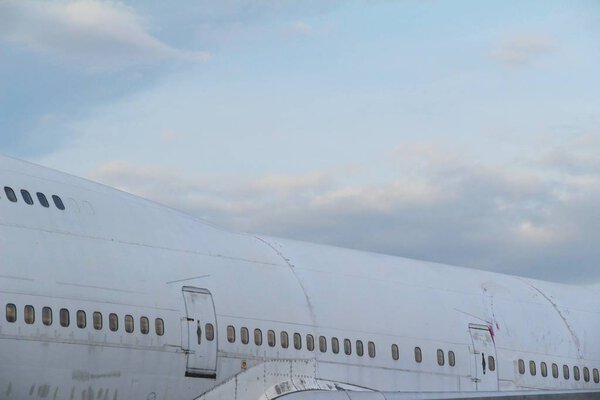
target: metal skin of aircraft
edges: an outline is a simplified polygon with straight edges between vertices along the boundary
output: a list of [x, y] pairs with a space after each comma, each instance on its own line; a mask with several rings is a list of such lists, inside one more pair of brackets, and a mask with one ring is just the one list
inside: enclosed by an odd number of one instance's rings
[[288, 400], [503, 398], [600, 398], [599, 293], [595, 290], [364, 252], [227, 231], [155, 203], [89, 181], [10, 158], [0, 157], [0, 399], [105, 400], [129, 399]]

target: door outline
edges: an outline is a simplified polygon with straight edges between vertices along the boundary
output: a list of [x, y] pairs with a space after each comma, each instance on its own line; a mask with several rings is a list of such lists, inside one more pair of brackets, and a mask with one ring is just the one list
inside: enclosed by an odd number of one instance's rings
[[[212, 294], [206, 289], [188, 286], [183, 286], [182, 291], [185, 309], [185, 314], [182, 318], [182, 348], [186, 356], [186, 368], [185, 377], [191, 377], [216, 379], [216, 375], [218, 340], [216, 314]], [[214, 339], [211, 341], [206, 340], [203, 332], [206, 328], [206, 323], [211, 323], [214, 327]], [[200, 332], [196, 331], [200, 328]]]
[[[471, 374], [472, 380], [475, 384], [476, 391], [498, 391], [498, 363], [497, 354], [493, 337], [488, 326], [477, 324], [469, 324], [469, 333], [471, 341], [470, 347], [471, 361]], [[494, 357], [494, 371], [489, 371], [489, 356]]]

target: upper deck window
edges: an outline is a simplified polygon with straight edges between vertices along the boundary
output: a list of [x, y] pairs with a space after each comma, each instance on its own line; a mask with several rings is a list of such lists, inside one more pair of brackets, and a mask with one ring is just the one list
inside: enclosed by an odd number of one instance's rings
[[415, 347], [414, 352], [415, 357], [415, 361], [418, 363], [421, 363], [422, 361], [422, 352], [420, 347]]
[[114, 332], [118, 330], [118, 318], [117, 314], [113, 313], [110, 313], [109, 316], [109, 329]]
[[399, 358], [399, 349], [397, 344], [392, 344], [391, 348], [392, 354], [393, 361], [394, 360], [398, 360]]
[[49, 207], [49, 203], [46, 197], [43, 193], [39, 192], [37, 192], [37, 197], [39, 202], [43, 207], [47, 208]]
[[313, 351], [315, 346], [314, 345], [314, 339], [313, 335], [309, 334], [307, 334], [306, 338], [306, 342], [307, 350], [309, 351]]
[[124, 323], [125, 331], [128, 333], [132, 333], [134, 330], [134, 319], [132, 315], [125, 315], [124, 319]]
[[52, 195], [52, 198], [56, 207], [60, 210], [65, 210], [65, 208], [64, 204], [59, 196], [55, 195]]
[[33, 205], [33, 200], [30, 194], [27, 190], [22, 189], [21, 191], [20, 191], [24, 201], [25, 201], [25, 203], [29, 205]]
[[4, 188], [7, 198], [12, 202], [17, 202], [17, 198], [15, 193], [13, 189], [7, 186], [4, 187]]
[[249, 332], [247, 327], [242, 327], [240, 330], [241, 342], [244, 344], [248, 344], [249, 342]]
[[259, 329], [255, 329], [254, 332], [254, 339], [255, 345], [259, 346], [262, 345], [262, 331]]
[[319, 348], [321, 352], [325, 353], [327, 350], [327, 340], [325, 336], [320, 336], [319, 339]]
[[455, 353], [453, 351], [449, 351], [448, 354], [448, 364], [453, 367], [453, 365], [454, 367], [456, 362], [455, 359]]
[[42, 310], [42, 320], [43, 324], [48, 326], [52, 324], [53, 320], [52, 309], [49, 307], [43, 307]]
[[272, 330], [268, 330], [267, 335], [267, 340], [268, 344], [270, 347], [274, 347], [276, 344], [276, 336], [274, 331]]
[[289, 346], [289, 340], [288, 333], [284, 331], [283, 330], [280, 334], [280, 340], [282, 349], [283, 348], [288, 348]]

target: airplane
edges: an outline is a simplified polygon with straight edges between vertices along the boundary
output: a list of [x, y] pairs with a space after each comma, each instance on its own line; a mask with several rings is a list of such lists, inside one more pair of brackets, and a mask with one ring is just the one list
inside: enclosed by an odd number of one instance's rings
[[0, 302], [0, 399], [99, 400], [147, 399], [250, 400], [283, 400], [528, 399], [600, 399], [600, 297], [597, 290], [348, 249], [229, 231], [162, 205], [94, 182], [0, 155]]

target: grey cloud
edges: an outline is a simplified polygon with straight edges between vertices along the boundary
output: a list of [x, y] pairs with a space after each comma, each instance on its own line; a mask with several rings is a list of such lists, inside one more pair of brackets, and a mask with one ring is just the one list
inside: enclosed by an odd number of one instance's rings
[[540, 173], [510, 172], [500, 167], [470, 165], [456, 161], [442, 166], [430, 162], [418, 175], [381, 185], [342, 184], [342, 177], [317, 173], [300, 176], [281, 176], [247, 181], [228, 177], [182, 177], [175, 173], [134, 166], [126, 163], [113, 163], [97, 170], [93, 178], [186, 211], [232, 229], [286, 237], [527, 276], [568, 282], [600, 280], [596, 262], [600, 256], [600, 246], [596, 246], [600, 227], [600, 177], [584, 179], [567, 175], [559, 180]]
[[553, 51], [556, 49], [556, 43], [549, 37], [538, 35], [518, 35], [505, 40], [491, 53], [493, 57], [508, 65], [524, 65], [529, 63], [535, 58]]

